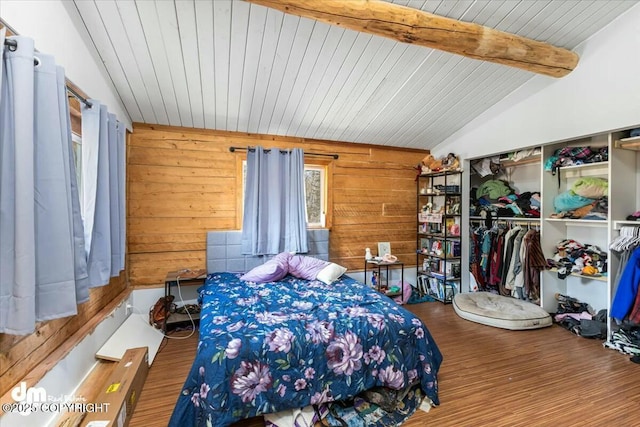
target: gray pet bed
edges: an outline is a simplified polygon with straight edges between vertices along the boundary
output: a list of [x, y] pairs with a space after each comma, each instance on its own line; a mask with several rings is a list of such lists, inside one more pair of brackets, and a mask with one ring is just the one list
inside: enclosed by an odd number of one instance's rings
[[552, 322], [552, 318], [546, 311], [536, 304], [510, 297], [503, 296], [487, 292], [457, 293], [453, 299], [453, 306], [456, 313], [464, 319], [489, 326], [512, 330], [518, 330], [535, 329], [550, 326]]

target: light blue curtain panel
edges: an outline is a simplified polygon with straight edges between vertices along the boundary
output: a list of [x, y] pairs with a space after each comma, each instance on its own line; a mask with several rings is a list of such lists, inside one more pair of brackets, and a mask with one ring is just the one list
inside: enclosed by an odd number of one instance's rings
[[88, 258], [91, 247], [96, 205], [97, 182], [99, 145], [100, 119], [100, 101], [92, 99], [89, 105], [85, 104], [81, 104], [82, 157], [81, 166], [82, 188], [82, 200], [81, 205], [84, 228], [84, 237], [86, 254]]
[[64, 154], [68, 149], [68, 144], [70, 129], [66, 127], [66, 119], [62, 123], [59, 110], [57, 70], [53, 56], [37, 53], [39, 64], [35, 66], [36, 87], [35, 94], [35, 186], [36, 268], [36, 306], [37, 320], [48, 320], [77, 314], [75, 290], [75, 269], [73, 244], [72, 209], [68, 201], [72, 194], [65, 175], [70, 173], [70, 164], [66, 163]]
[[96, 287], [108, 284], [111, 277], [116, 277], [124, 269], [125, 251], [125, 144], [126, 130], [123, 124], [119, 122], [114, 114], [108, 112], [107, 106], [94, 99], [89, 99], [90, 106], [82, 105], [82, 152], [83, 212], [85, 244], [88, 259], [87, 263], [89, 287]]
[[115, 114], [109, 112], [108, 117], [108, 150], [109, 160], [108, 164], [109, 170], [109, 187], [110, 194], [109, 198], [110, 202], [109, 208], [110, 218], [110, 229], [111, 235], [110, 239], [111, 245], [111, 258], [110, 277], [118, 276], [120, 270], [119, 266], [120, 262], [120, 221], [118, 197], [119, 188], [118, 177], [118, 151], [117, 122]]
[[[82, 108], [83, 165], [83, 184], [90, 186], [93, 193], [89, 196], [94, 202], [92, 228], [87, 231], [89, 217], [85, 215], [85, 244], [88, 236], [90, 240], [88, 259], [89, 287], [96, 287], [108, 284], [111, 276], [111, 223], [109, 163], [109, 115], [107, 107], [96, 100], [90, 99], [91, 107]], [[84, 163], [84, 152], [89, 146], [91, 151], [87, 164]], [[89, 177], [95, 177], [95, 182], [88, 183]], [[93, 164], [97, 165], [95, 170], [89, 170]], [[85, 123], [87, 132], [85, 134]]]
[[12, 37], [18, 42], [15, 50], [5, 47], [5, 30], [0, 30], [0, 231], [0, 333], [23, 335], [33, 333], [38, 322], [77, 314], [77, 305], [89, 299], [89, 287], [105, 285], [124, 268], [125, 129], [100, 101], [90, 100], [92, 107], [83, 106], [83, 197], [81, 201], [74, 160], [66, 83], [63, 68], [57, 65], [53, 56], [35, 51], [34, 41], [26, 37]]
[[282, 150], [276, 148], [265, 151], [261, 146], [248, 151], [242, 237], [242, 254], [258, 255], [275, 254], [285, 251], [302, 252], [308, 252], [306, 224], [304, 184], [304, 155], [302, 149]]
[[126, 252], [125, 248], [126, 238], [126, 159], [125, 155], [126, 135], [126, 127], [120, 122], [118, 122], [117, 129], [117, 137], [118, 183], [119, 191], [118, 195], [119, 225], [120, 235], [119, 240], [120, 248], [119, 253], [120, 257], [118, 266], [118, 270], [121, 271], [125, 269], [125, 256]]
[[305, 181], [304, 172], [304, 152], [300, 149], [292, 149], [289, 155], [289, 175], [286, 181], [288, 189], [285, 195], [285, 205], [286, 209], [284, 221], [284, 232], [282, 246], [285, 248], [297, 248], [296, 252], [304, 253], [308, 252], [307, 234], [306, 211]]
[[65, 124], [62, 128], [62, 138], [64, 138], [67, 149], [62, 152], [65, 157], [65, 163], [70, 165], [66, 175], [67, 186], [70, 190], [67, 194], [68, 198], [67, 202], [70, 208], [71, 218], [73, 230], [72, 238], [72, 242], [74, 253], [75, 275], [76, 301], [78, 304], [83, 303], [89, 300], [88, 282], [87, 259], [84, 243], [84, 228], [82, 220], [79, 196], [79, 190], [73, 152], [73, 143], [71, 139], [71, 128], [69, 107], [67, 96], [66, 81], [63, 67], [57, 67], [57, 81], [60, 122]]
[[14, 334], [30, 334], [34, 329], [36, 319], [35, 304], [36, 277], [35, 268], [35, 244], [34, 173], [33, 169], [34, 157], [34, 62], [34, 45], [33, 40], [19, 39], [19, 48], [14, 52], [9, 52], [4, 45], [4, 34], [0, 34], [0, 49], [3, 53], [2, 60], [2, 74], [0, 100], [0, 332]]
[[83, 210], [85, 245], [88, 257], [89, 288], [109, 284], [110, 277], [116, 277], [124, 268], [125, 254], [125, 147], [126, 129], [108, 109], [97, 100], [89, 99], [91, 106], [82, 105], [82, 150]]
[[76, 265], [76, 244], [74, 236], [74, 215], [71, 177], [76, 175], [70, 155], [70, 129], [66, 104], [66, 91], [61, 90], [59, 75], [65, 73], [56, 65], [53, 56], [35, 52], [33, 40], [26, 37], [14, 37], [18, 44], [15, 52], [5, 48], [3, 32], [0, 36], [0, 48], [2, 52], [2, 71], [0, 78], [0, 332], [19, 335], [33, 333], [36, 322], [77, 314], [77, 301], [83, 299], [86, 293], [76, 291], [77, 277], [82, 282], [82, 269]]

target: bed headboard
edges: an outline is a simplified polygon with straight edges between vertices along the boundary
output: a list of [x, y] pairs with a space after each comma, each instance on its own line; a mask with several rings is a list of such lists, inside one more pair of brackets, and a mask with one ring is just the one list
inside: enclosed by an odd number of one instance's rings
[[[207, 239], [206, 260], [207, 272], [246, 272], [263, 263], [273, 256], [257, 256], [243, 255], [241, 252], [241, 236], [242, 232], [238, 230], [232, 231], [213, 231], [207, 232]], [[305, 254], [311, 256], [328, 261], [329, 259], [329, 229], [310, 229], [308, 232], [308, 247], [309, 251]]]

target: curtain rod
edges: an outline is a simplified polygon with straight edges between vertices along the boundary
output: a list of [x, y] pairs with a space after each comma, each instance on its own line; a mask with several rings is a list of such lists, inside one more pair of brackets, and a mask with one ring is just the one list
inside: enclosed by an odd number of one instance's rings
[[84, 97], [79, 94], [73, 89], [68, 85], [66, 85], [67, 89], [68, 93], [69, 92], [76, 98], [90, 108], [94, 105]]
[[[306, 152], [303, 154], [307, 155], [316, 156], [324, 156], [331, 157], [335, 159], [339, 158], [339, 154], [335, 154], [315, 153]], [[228, 148], [230, 152], [235, 152], [236, 150], [241, 151], [255, 151], [255, 147], [233, 147], [233, 146]], [[269, 149], [265, 149], [264, 152], [268, 152], [271, 150]], [[282, 150], [281, 150], [281, 152], [287, 152]]]
[[[83, 103], [88, 107], [92, 107], [92, 103], [78, 93], [68, 85], [66, 85], [67, 91], [69, 92], [76, 98]], [[12, 52], [16, 51], [18, 44], [17, 40], [11, 39], [5, 39], [4, 43], [8, 48]]]

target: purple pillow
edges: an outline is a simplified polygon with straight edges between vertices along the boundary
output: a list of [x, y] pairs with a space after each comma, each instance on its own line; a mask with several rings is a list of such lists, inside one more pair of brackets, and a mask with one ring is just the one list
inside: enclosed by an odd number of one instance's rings
[[309, 256], [299, 255], [292, 255], [289, 260], [289, 273], [296, 277], [308, 280], [315, 280], [319, 272], [330, 264], [330, 262]]
[[270, 260], [261, 265], [259, 265], [243, 275], [240, 279], [242, 280], [260, 283], [272, 282], [280, 280], [288, 274], [288, 261], [291, 256], [291, 254], [286, 251], [275, 256]]

